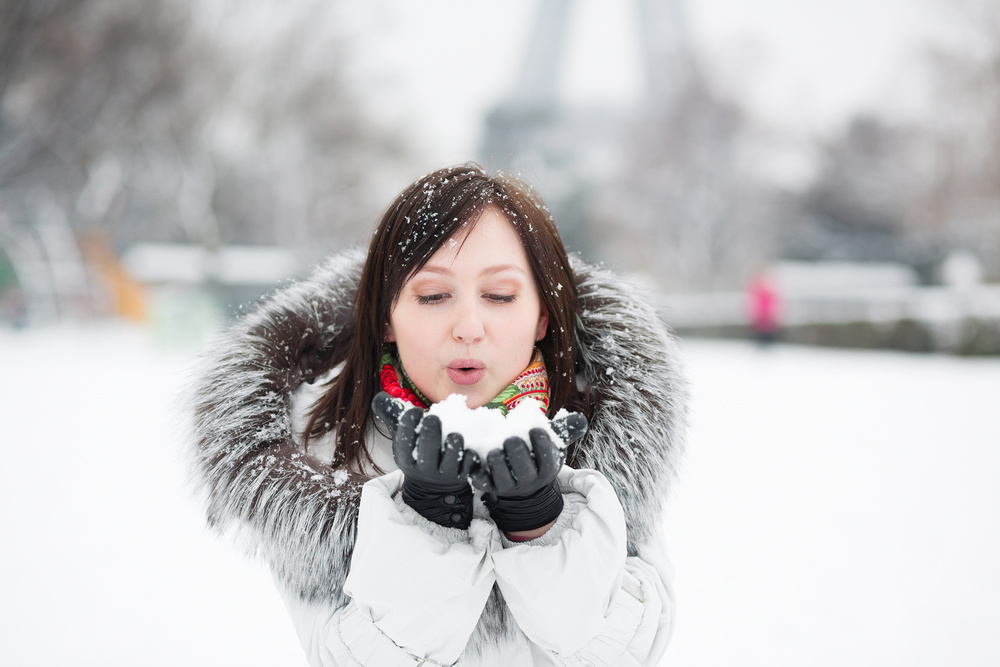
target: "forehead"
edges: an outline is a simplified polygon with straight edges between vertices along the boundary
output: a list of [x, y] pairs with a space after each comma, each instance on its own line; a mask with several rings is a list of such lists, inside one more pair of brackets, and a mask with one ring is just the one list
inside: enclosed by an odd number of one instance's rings
[[456, 231], [438, 250], [432, 257], [429, 263], [442, 260], [453, 261], [462, 255], [471, 254], [482, 256], [503, 256], [509, 259], [515, 256], [522, 259], [527, 263], [527, 255], [520, 238], [513, 225], [502, 211], [491, 204], [471, 223], [460, 226]]

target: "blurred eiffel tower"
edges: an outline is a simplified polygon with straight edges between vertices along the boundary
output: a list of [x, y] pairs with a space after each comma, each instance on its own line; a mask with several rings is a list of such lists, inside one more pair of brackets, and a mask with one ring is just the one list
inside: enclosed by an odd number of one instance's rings
[[[489, 166], [517, 171], [535, 185], [550, 206], [569, 248], [592, 255], [586, 232], [588, 203], [595, 189], [617, 177], [628, 159], [625, 150], [636, 126], [651, 118], [662, 117], [699, 77], [681, 0], [633, 0], [633, 33], [622, 47], [636, 48], [642, 69], [641, 90], [637, 104], [628, 105], [571, 103], [559, 97], [560, 83], [565, 74], [571, 13], [581, 7], [577, 0], [540, 0], [519, 76], [507, 97], [488, 114], [480, 158]], [[614, 11], [629, 11], [627, 3], [613, 3]], [[602, 51], [610, 47], [604, 41], [588, 46]]]

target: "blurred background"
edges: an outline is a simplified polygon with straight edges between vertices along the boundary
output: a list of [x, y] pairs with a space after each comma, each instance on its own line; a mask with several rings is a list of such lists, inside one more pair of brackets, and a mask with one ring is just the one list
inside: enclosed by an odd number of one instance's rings
[[996, 0], [510, 0], [498, 2], [375, 0], [0, 0], [0, 362], [7, 465], [12, 477], [0, 490], [0, 531], [15, 538], [0, 556], [3, 590], [0, 654], [6, 664], [154, 664], [296, 664], [299, 650], [266, 574], [202, 531], [199, 512], [186, 495], [175, 398], [204, 339], [269, 291], [306, 274], [326, 255], [367, 241], [376, 219], [399, 190], [429, 170], [471, 160], [521, 175], [547, 200], [570, 250], [634, 278], [683, 340], [694, 385], [690, 453], [665, 523], [676, 564], [681, 611], [668, 665], [997, 664], [1000, 497], [991, 473], [1000, 465], [1000, 431], [993, 416], [1000, 383], [1000, 7]]
[[1000, 353], [1000, 115], [1000, 5], [990, 0], [881, 0], [877, 3], [690, 0], [607, 3], [578, 0], [517, 0], [503, 4], [380, 0], [363, 5], [331, 0], [231, 1], [3, 0], [0, 40], [0, 319], [9, 326], [116, 316], [154, 323], [176, 320], [178, 310], [199, 318], [226, 317], [284, 279], [302, 275], [326, 253], [365, 241], [379, 213], [402, 187], [430, 169], [468, 160], [518, 173], [535, 185], [550, 205], [570, 249], [634, 276], [657, 293], [666, 319], [682, 333], [737, 337], [746, 331], [749, 289], [762, 283], [774, 296], [777, 322], [790, 342], [981, 354]]

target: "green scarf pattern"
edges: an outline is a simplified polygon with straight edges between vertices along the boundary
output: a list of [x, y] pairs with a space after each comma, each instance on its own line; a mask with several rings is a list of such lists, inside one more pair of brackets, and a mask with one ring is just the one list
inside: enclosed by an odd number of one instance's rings
[[[543, 411], [547, 411], [549, 403], [549, 383], [543, 357], [540, 351], [535, 349], [532, 359], [527, 368], [523, 371], [496, 397], [487, 403], [485, 407], [499, 410], [505, 415], [519, 403], [529, 397], [536, 399], [542, 406]], [[422, 409], [427, 409], [431, 403], [420, 391], [406, 373], [395, 352], [394, 347], [385, 346], [380, 362], [380, 381], [382, 389], [391, 395]]]

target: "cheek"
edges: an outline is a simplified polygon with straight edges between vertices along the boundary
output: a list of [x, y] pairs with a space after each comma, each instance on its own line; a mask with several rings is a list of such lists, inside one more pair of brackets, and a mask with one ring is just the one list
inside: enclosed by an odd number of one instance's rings
[[526, 334], [530, 334], [531, 340], [535, 342], [541, 339], [544, 335], [547, 329], [548, 319], [547, 311], [541, 304], [540, 300], [536, 297], [526, 309], [523, 315], [523, 328]]
[[391, 316], [389, 329], [392, 337], [391, 341], [396, 343], [401, 352], [405, 350], [410, 351], [413, 356], [422, 355], [428, 347], [433, 345], [438, 333], [435, 321], [417, 308], [402, 306], [394, 310]]
[[539, 310], [533, 307], [526, 307], [517, 316], [516, 320], [507, 317], [498, 328], [499, 334], [512, 354], [518, 358], [526, 356], [529, 361], [539, 337], [540, 329]]
[[399, 344], [406, 344], [411, 337], [411, 333], [417, 326], [414, 321], [415, 313], [403, 303], [397, 303], [390, 312], [389, 321], [387, 327], [387, 334], [390, 336], [387, 341]]

